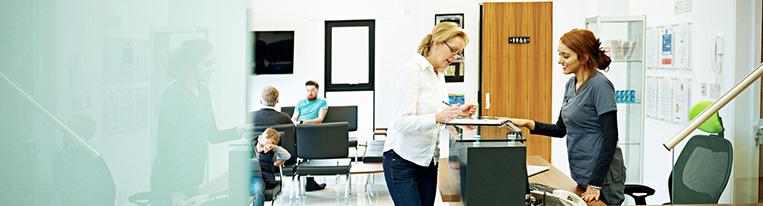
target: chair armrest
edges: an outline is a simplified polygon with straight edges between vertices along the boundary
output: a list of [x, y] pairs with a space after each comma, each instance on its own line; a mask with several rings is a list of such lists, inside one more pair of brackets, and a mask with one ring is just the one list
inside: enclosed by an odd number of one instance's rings
[[655, 192], [655, 190], [647, 186], [634, 184], [626, 184], [624, 189], [624, 193], [627, 195], [632, 197], [637, 205], [645, 205], [646, 203], [646, 197], [653, 195]]
[[284, 175], [283, 172], [283, 165], [280, 165], [278, 166], [279, 170], [280, 176], [279, 176], [282, 181]]
[[634, 184], [626, 184], [625, 186], [624, 193], [630, 195], [632, 195], [638, 193], [642, 193], [647, 194], [642, 196], [650, 196], [654, 194], [655, 192], [655, 190], [647, 186]]

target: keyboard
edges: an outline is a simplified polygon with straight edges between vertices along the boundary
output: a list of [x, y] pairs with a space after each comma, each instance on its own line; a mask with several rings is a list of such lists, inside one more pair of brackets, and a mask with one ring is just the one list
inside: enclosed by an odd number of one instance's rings
[[529, 183], [529, 189], [532, 191], [538, 191], [542, 193], [553, 193], [554, 190], [556, 190], [556, 188], [546, 185], [538, 183]]

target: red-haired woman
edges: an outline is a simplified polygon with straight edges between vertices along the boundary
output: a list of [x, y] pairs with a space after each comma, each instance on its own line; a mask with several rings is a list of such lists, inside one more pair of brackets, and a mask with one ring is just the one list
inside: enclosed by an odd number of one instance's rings
[[601, 44], [591, 31], [582, 29], [574, 29], [562, 35], [558, 48], [559, 59], [558, 63], [563, 66], [563, 74], [575, 74], [567, 82], [560, 114], [556, 124], [550, 124], [524, 119], [510, 119], [515, 125], [528, 128], [531, 133], [555, 137], [562, 137], [567, 136], [567, 145], [570, 170], [573, 178], [577, 183], [579, 188], [585, 191], [581, 196], [584, 200], [589, 201], [601, 200], [608, 205], [617, 205], [622, 204], [624, 197], [624, 191], [625, 169], [623, 161], [622, 151], [617, 146], [618, 136], [615, 95], [614, 86], [604, 74], [598, 71], [607, 69], [611, 61], [601, 48]]

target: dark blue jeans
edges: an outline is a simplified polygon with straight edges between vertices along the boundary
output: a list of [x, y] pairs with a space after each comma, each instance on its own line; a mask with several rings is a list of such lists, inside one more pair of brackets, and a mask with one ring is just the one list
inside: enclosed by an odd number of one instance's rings
[[433, 162], [427, 167], [420, 166], [402, 158], [392, 150], [383, 153], [383, 168], [387, 186], [393, 201], [395, 205], [412, 206], [430, 206], [434, 204], [436, 194], [437, 176], [437, 167]]

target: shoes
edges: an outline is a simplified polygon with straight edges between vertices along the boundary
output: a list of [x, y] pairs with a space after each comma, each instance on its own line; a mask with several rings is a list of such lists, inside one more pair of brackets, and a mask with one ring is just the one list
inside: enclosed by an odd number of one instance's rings
[[311, 177], [309, 177], [306, 179], [306, 183], [305, 190], [308, 192], [322, 190], [326, 187], [326, 185], [325, 183], [319, 184]]
[[327, 186], [325, 183], [317, 184], [318, 183], [311, 185], [307, 185], [305, 189], [308, 192], [322, 190]]

